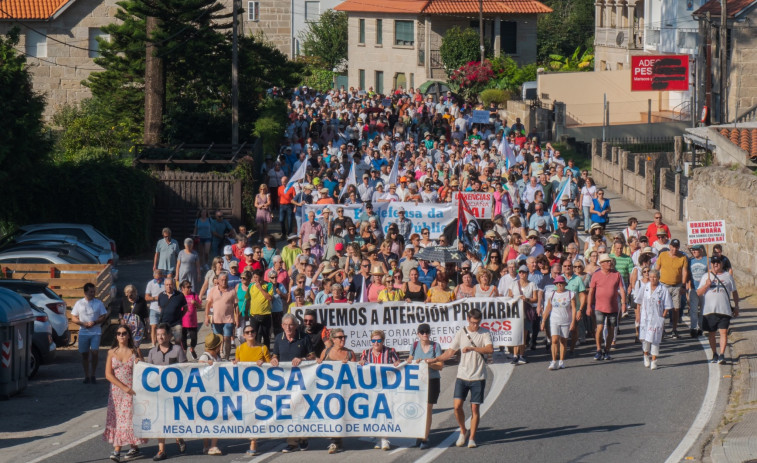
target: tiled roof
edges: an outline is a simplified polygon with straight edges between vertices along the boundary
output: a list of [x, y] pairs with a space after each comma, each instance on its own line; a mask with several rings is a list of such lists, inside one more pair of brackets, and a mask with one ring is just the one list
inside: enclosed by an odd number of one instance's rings
[[384, 13], [395, 13], [420, 14], [429, 2], [429, 0], [347, 0], [333, 8], [338, 11], [355, 12]]
[[[751, 5], [757, 3], [757, 0], [727, 0], [726, 6], [727, 10], [727, 15], [729, 18], [733, 18], [738, 14]], [[711, 0], [705, 4], [693, 13], [694, 16], [704, 16], [709, 12], [711, 16], [720, 17], [721, 9], [721, 4], [720, 0]]]
[[47, 20], [71, 0], [0, 0], [0, 19], [16, 19], [29, 20], [33, 19], [42, 20]]
[[[334, 8], [340, 11], [355, 12], [425, 14], [479, 14], [479, 0], [473, 0], [347, 0]], [[549, 13], [553, 10], [537, 0], [483, 0], [483, 12], [487, 14], [520, 14]]]
[[722, 136], [730, 140], [734, 144], [739, 147], [753, 158], [757, 156], [757, 128], [748, 129], [750, 128], [722, 128], [718, 131]]
[[[483, 12], [490, 14], [520, 14], [549, 13], [553, 11], [552, 9], [540, 2], [535, 0], [483, 0]], [[479, 0], [431, 0], [428, 6], [424, 9], [424, 13], [433, 14], [468, 14], [473, 13], [478, 14], [479, 10]]]

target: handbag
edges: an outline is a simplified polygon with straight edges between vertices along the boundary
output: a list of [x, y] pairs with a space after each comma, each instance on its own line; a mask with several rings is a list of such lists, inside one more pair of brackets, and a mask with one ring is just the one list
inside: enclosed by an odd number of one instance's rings
[[[538, 316], [536, 309], [530, 302], [524, 301], [524, 307], [526, 319], [531, 322], [537, 320]], [[520, 295], [523, 296], [523, 293], [519, 281], [516, 281]]]

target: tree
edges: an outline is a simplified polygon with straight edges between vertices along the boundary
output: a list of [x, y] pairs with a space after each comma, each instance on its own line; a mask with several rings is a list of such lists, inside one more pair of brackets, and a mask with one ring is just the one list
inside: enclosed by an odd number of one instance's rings
[[[479, 62], [481, 58], [480, 51], [480, 37], [477, 29], [469, 28], [462, 29], [458, 26], [454, 26], [446, 31], [442, 39], [442, 43], [440, 47], [440, 56], [445, 69], [449, 76], [453, 71], [470, 62]], [[485, 55], [490, 57], [492, 53], [490, 43], [485, 39]]]
[[304, 55], [318, 57], [330, 71], [347, 59], [348, 25], [346, 13], [332, 10], [328, 10], [321, 14], [318, 22], [309, 22], [306, 29], [300, 34]]
[[581, 54], [581, 47], [577, 47], [571, 55], [565, 56], [557, 54], [551, 54], [549, 58], [550, 58], [549, 66], [552, 70], [565, 72], [584, 71], [593, 71], [594, 59], [593, 50], [589, 49], [585, 50]]
[[[231, 37], [229, 29], [229, 15], [222, 14], [223, 6], [215, 0], [163, 0], [154, 4], [149, 0], [122, 0], [116, 16], [121, 22], [104, 27], [111, 39], [100, 43], [102, 56], [95, 60], [105, 71], [92, 74], [85, 83], [92, 89], [93, 97], [104, 110], [103, 118], [113, 127], [125, 122], [128, 127], [142, 127], [144, 120], [144, 80], [146, 43], [145, 16], [151, 16], [159, 18], [159, 28], [151, 39], [156, 45], [158, 56], [164, 58], [165, 95], [163, 141], [169, 143], [177, 141], [189, 143], [230, 142], [231, 100]], [[292, 87], [301, 79], [302, 66], [288, 60], [286, 56], [258, 37], [239, 37], [240, 133], [252, 133], [258, 103], [271, 86]]]
[[25, 57], [17, 52], [15, 48], [19, 42], [19, 28], [13, 28], [4, 39], [0, 35], [0, 180], [8, 191], [15, 190], [6, 183], [24, 176], [41, 161], [45, 160], [49, 153], [49, 138], [45, 133], [42, 117], [45, 105], [44, 98], [33, 91], [30, 74], [27, 69]]
[[547, 63], [551, 61], [549, 55], [554, 54], [565, 56], [571, 55], [577, 47], [589, 48], [593, 46], [594, 35], [594, 17], [595, 11], [594, 0], [543, 0], [544, 4], [552, 8], [553, 12], [549, 14], [539, 15], [537, 26], [537, 57], [539, 63]]

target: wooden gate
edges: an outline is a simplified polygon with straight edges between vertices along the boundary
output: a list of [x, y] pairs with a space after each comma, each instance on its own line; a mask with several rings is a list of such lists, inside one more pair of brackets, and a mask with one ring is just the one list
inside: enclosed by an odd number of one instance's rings
[[236, 228], [242, 221], [242, 181], [229, 174], [209, 172], [204, 173], [173, 171], [160, 171], [155, 173], [158, 184], [156, 193], [152, 232], [152, 237], [156, 241], [160, 238], [162, 227], [168, 227], [172, 230], [173, 236], [183, 248], [183, 240], [193, 232], [195, 220], [200, 209], [208, 209], [211, 219], [214, 211], [219, 210], [223, 211], [225, 218]]

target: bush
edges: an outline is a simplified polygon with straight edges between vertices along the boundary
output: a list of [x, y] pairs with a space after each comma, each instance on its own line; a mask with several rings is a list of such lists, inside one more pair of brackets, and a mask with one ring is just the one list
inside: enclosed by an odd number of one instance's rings
[[[442, 39], [442, 43], [440, 47], [440, 58], [449, 76], [453, 71], [470, 62], [478, 62], [481, 60], [480, 43], [480, 38], [476, 29], [454, 26], [446, 31]], [[485, 40], [484, 44], [485, 48], [485, 56], [490, 56], [492, 52], [489, 41]]]
[[91, 224], [116, 241], [120, 255], [133, 255], [149, 249], [151, 224], [156, 186], [154, 179], [146, 172], [133, 168], [126, 162], [103, 158], [54, 163], [46, 163], [38, 166], [33, 176], [18, 180], [19, 185], [6, 185], [13, 191], [17, 191], [15, 198], [19, 206], [7, 219], [17, 226], [33, 223], [54, 222], [70, 222]]
[[511, 98], [512, 94], [506, 90], [498, 89], [486, 89], [480, 93], [479, 97], [481, 101], [484, 105], [488, 107], [491, 102], [495, 102], [498, 107], [502, 106]]

